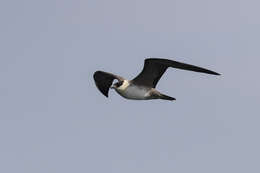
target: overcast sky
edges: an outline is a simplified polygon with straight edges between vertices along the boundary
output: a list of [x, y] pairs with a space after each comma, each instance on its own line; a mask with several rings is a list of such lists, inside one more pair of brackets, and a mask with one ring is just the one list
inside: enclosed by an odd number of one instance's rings
[[[260, 115], [259, 107], [260, 92], [259, 69], [260, 59], [260, 20], [259, 1], [253, 0], [130, 0], [22, 0], [1, 0], [0, 5], [0, 82], [0, 172], [7, 173], [87, 173], [192, 173], [246, 173], [259, 173], [260, 148], [259, 127]], [[160, 100], [144, 101], [125, 100], [112, 90], [108, 99], [97, 90], [93, 80], [93, 73], [97, 70], [108, 71], [132, 79], [141, 71], [145, 57], [158, 57], [176, 60], [204, 67], [223, 74], [219, 77], [169, 68], [157, 86], [158, 90], [177, 99], [173, 102]]]

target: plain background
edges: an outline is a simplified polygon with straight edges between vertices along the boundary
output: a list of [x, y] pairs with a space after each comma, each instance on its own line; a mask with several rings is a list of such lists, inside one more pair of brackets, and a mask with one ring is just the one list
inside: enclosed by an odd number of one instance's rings
[[[183, 173], [229, 173], [260, 172], [259, 106], [260, 90], [259, 74], [260, 40], [259, 0], [133, 0], [129, 1], [119, 0], [22, 0], [1, 0], [0, 5], [0, 144], [0, 172], [7, 173], [68, 173], [73, 172], [106, 173], [170, 173], [174, 172]], [[96, 89], [92, 75], [97, 70], [104, 70], [132, 79], [141, 71], [145, 57], [158, 57], [172, 59], [204, 67], [219, 72], [222, 76], [214, 76], [174, 69], [168, 69], [156, 88], [164, 93], [177, 98], [175, 102], [157, 100], [149, 101], [133, 101], [124, 99], [111, 90], [108, 100]]]

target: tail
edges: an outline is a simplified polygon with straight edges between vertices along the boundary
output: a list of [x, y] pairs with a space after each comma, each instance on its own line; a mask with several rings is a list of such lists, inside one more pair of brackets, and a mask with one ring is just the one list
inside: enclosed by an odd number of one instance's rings
[[159, 98], [165, 100], [171, 100], [169, 101], [177, 100], [175, 98], [162, 94], [161, 93]]

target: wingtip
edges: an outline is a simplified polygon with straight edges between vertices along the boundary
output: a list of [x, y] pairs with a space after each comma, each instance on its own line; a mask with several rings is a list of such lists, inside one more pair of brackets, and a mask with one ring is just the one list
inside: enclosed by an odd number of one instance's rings
[[219, 75], [220, 76], [222, 74], [215, 72], [214, 71], [214, 75]]
[[100, 72], [101, 71], [95, 71], [93, 75], [94, 80], [96, 77]]

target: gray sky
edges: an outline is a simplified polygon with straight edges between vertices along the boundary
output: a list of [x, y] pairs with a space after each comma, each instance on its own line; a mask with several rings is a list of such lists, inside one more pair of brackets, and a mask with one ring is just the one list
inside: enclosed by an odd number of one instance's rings
[[[259, 2], [252, 0], [157, 0], [133, 0], [129, 1], [115, 0], [76, 0], [72, 1], [62, 0], [35, 0], [13, 1], [1, 0], [0, 5], [0, 47], [0, 77], [1, 81], [0, 90], [0, 172], [9, 173], [54, 173], [58, 172], [69, 173], [73, 172], [110, 173], [170, 173], [174, 172], [183, 173], [229, 173], [260, 172], [259, 103], [260, 93], [259, 70], [260, 21]], [[123, 99], [112, 90], [108, 100], [96, 89], [92, 76], [97, 69], [115, 73], [131, 79], [141, 71], [145, 57], [164, 57], [208, 68], [224, 75], [219, 77], [172, 69], [168, 69], [158, 85], [160, 91], [177, 98], [176, 102], [159, 101], [131, 101]]]

